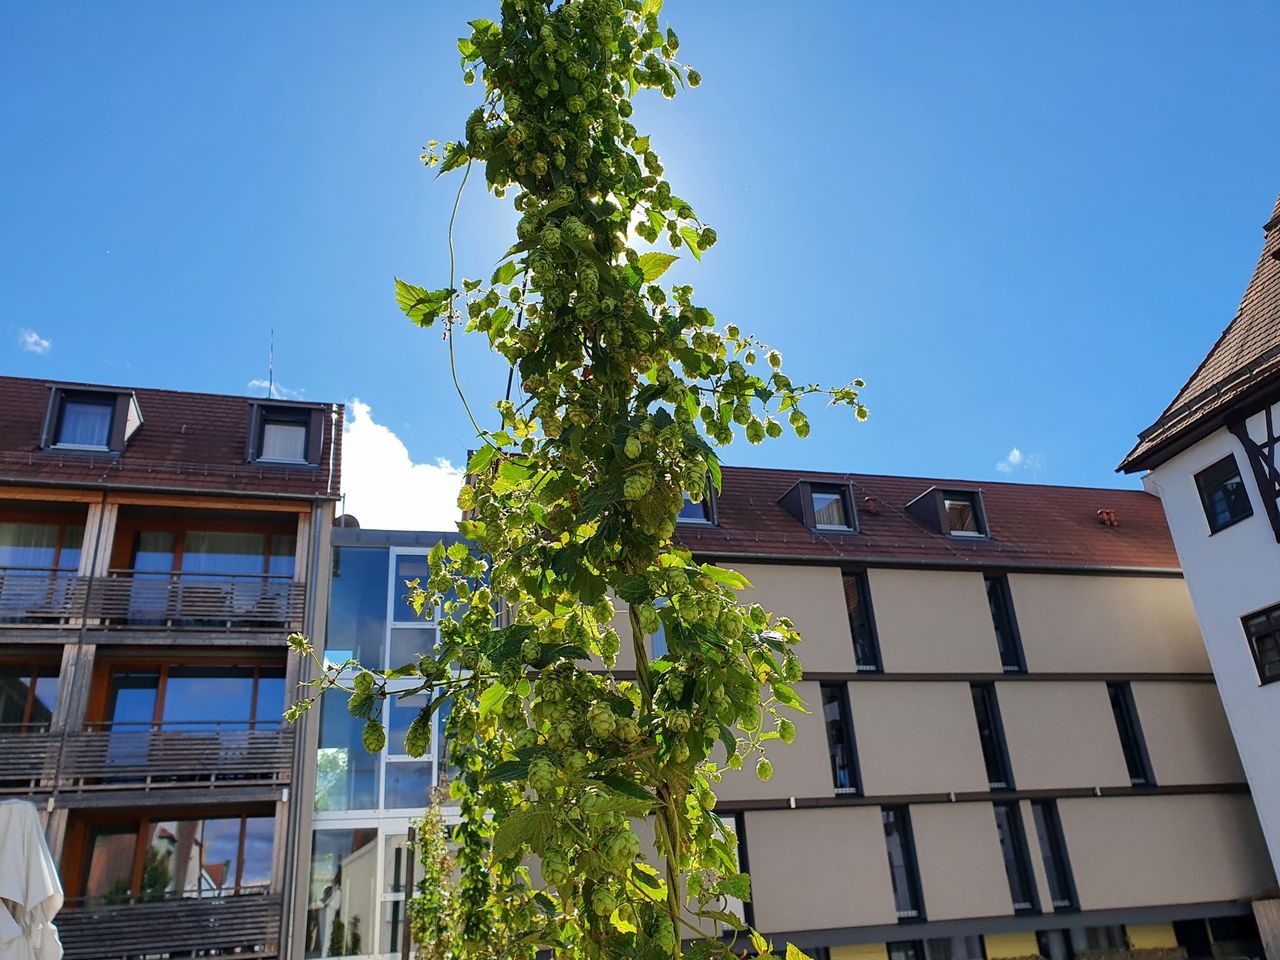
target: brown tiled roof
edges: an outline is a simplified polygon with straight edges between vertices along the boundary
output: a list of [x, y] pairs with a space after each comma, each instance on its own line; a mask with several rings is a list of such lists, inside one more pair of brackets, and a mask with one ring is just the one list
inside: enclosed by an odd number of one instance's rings
[[1155, 467], [1205, 434], [1219, 428], [1234, 408], [1280, 377], [1280, 197], [1265, 228], [1263, 250], [1236, 315], [1194, 373], [1154, 424], [1139, 434], [1139, 441], [1118, 468], [1126, 473]]
[[[246, 462], [252, 398], [132, 387], [144, 420], [119, 454], [41, 450], [42, 434], [52, 386], [116, 391], [132, 389], [89, 384], [79, 384], [0, 376], [0, 483], [88, 487], [115, 486], [193, 492], [297, 498], [338, 497], [343, 409], [339, 404], [336, 437], [329, 415], [323, 416], [324, 436], [318, 466], [266, 465]], [[270, 403], [328, 411], [329, 404], [303, 404], [274, 400]], [[330, 485], [329, 456], [333, 448], [333, 477]]]
[[[680, 525], [676, 539], [699, 555], [782, 560], [999, 568], [1104, 569], [1177, 571], [1179, 564], [1159, 500], [1143, 491], [1087, 488], [734, 467], [724, 467], [717, 526]], [[848, 534], [809, 530], [778, 502], [800, 480], [852, 484], [860, 532]], [[931, 488], [981, 491], [991, 539], [961, 539], [934, 532], [904, 508], [910, 501]], [[1114, 510], [1118, 526], [1108, 526], [1099, 520], [1098, 510]], [[866, 497], [875, 498], [875, 513], [867, 509]]]

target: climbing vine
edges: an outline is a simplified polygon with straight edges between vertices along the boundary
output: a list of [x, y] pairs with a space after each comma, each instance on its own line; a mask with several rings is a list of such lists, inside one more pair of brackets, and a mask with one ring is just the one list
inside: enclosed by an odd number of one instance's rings
[[[717, 450], [742, 435], [751, 444], [810, 429], [800, 402], [812, 396], [847, 406], [863, 420], [859, 379], [837, 389], [792, 382], [778, 354], [735, 325], [720, 326], [687, 284], [662, 284], [664, 273], [682, 255], [699, 260], [716, 244], [716, 233], [671, 186], [651, 140], [632, 125], [632, 98], [654, 90], [668, 98], [701, 82], [698, 72], [680, 61], [678, 35], [660, 22], [662, 0], [502, 0], [499, 20], [475, 20], [459, 45], [464, 82], [483, 91], [460, 140], [429, 144], [423, 160], [443, 173], [460, 171], [458, 197], [477, 168], [496, 197], [511, 196], [521, 219], [490, 280], [455, 278], [451, 252], [449, 285], [433, 290], [396, 279], [397, 303], [413, 323], [442, 329], [452, 363], [455, 336], [481, 334], [513, 370], [506, 396], [495, 403], [498, 427], [485, 430], [462, 395], [478, 437], [458, 503], [466, 517], [459, 529], [472, 543], [433, 549], [428, 578], [405, 585], [417, 610], [440, 610], [440, 642], [432, 653], [388, 671], [317, 661], [316, 693], [291, 708], [295, 718], [326, 690], [345, 689], [370, 751], [385, 745], [382, 713], [389, 690], [429, 691], [433, 699], [408, 730], [406, 750], [419, 756], [429, 748], [434, 712], [451, 703], [447, 732], [456, 771], [449, 793], [462, 812], [457, 841], [459, 921], [444, 956], [527, 958], [545, 950], [561, 958], [664, 958], [729, 956], [746, 948], [770, 957], [773, 948], [728, 908], [733, 900], [750, 900], [749, 878], [738, 870], [735, 836], [716, 811], [716, 784], [749, 761], [761, 780], [773, 775], [762, 746], [796, 735], [785, 711], [805, 709], [793, 686], [802, 673], [793, 623], [737, 598], [748, 583], [738, 572], [698, 561], [672, 540], [685, 497], [699, 502], [721, 484]], [[660, 632], [666, 644], [656, 657], [649, 639]], [[305, 638], [294, 637], [298, 651], [316, 657]]]

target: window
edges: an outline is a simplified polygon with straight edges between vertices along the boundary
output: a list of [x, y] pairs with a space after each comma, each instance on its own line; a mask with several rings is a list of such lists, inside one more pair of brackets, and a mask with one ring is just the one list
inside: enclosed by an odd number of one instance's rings
[[904, 806], [882, 807], [882, 816], [896, 912], [899, 922], [919, 921], [925, 918], [908, 808]]
[[1003, 730], [1001, 725], [994, 684], [972, 684], [971, 689], [979, 735], [990, 788], [994, 790], [1013, 789], [1013, 784]]
[[1246, 616], [1242, 620], [1243, 627], [1252, 652], [1260, 683], [1267, 684], [1280, 678], [1280, 604]]
[[61, 397], [54, 436], [54, 445], [60, 447], [99, 449], [109, 449], [116, 402], [115, 396], [84, 393], [63, 393]]
[[958, 936], [928, 939], [925, 943], [927, 960], [986, 960], [986, 956], [982, 936]]
[[1070, 933], [1074, 949], [1079, 952], [1088, 951], [1126, 951], [1130, 949], [1126, 929], [1121, 925], [1110, 925], [1079, 928], [1073, 928]]
[[886, 943], [886, 951], [888, 960], [927, 960], [923, 944], [919, 941], [900, 941]]
[[208, 730], [268, 730], [282, 727], [285, 702], [285, 668], [277, 665], [231, 665], [164, 663], [153, 666], [129, 665], [112, 668], [105, 681], [106, 698], [102, 721], [121, 733], [131, 729], [149, 733], [155, 724], [162, 724], [178, 733]]
[[1240, 474], [1234, 455], [1230, 454], [1194, 476], [1211, 535], [1253, 515], [1247, 491]]
[[852, 721], [847, 685], [843, 684], [821, 684], [823, 708], [833, 781], [837, 793], [858, 794], [860, 786]]
[[1132, 786], [1150, 786], [1155, 784], [1130, 685], [1128, 682], [1114, 682], [1107, 685], [1113, 712]]
[[1025, 834], [1019, 810], [1015, 803], [996, 803], [994, 809], [996, 826], [1015, 913], [1029, 913], [1038, 911], [1037, 900]]
[[291, 415], [267, 410], [263, 415], [258, 459], [281, 462], [307, 462], [308, 425], [307, 420]]
[[1007, 576], [1001, 575], [988, 575], [986, 579], [986, 590], [1004, 673], [1025, 673], [1026, 667], [1020, 637], [1014, 616], [1011, 593]]
[[1036, 936], [1038, 948], [1038, 955], [1049, 960], [1073, 960], [1075, 955], [1070, 934], [1065, 930], [1037, 931]]
[[686, 491], [683, 495], [683, 504], [677, 518], [679, 523], [714, 524], [714, 493], [709, 483], [700, 500], [695, 502]]
[[850, 519], [852, 514], [846, 489], [834, 486], [811, 485], [810, 492], [815, 528], [821, 530], [852, 530]]
[[59, 683], [59, 665], [55, 663], [0, 663], [0, 732], [22, 732], [48, 730], [56, 706]]
[[974, 537], [986, 537], [985, 525], [977, 494], [966, 492], [946, 492], [943, 497], [948, 532], [951, 536]]
[[882, 665], [872, 609], [868, 577], [864, 572], [843, 575], [844, 591], [854, 649], [856, 669], [860, 672], [881, 672]]
[[1051, 800], [1031, 801], [1033, 815], [1051, 898], [1053, 910], [1076, 910], [1075, 892], [1060, 821], [1055, 802]]

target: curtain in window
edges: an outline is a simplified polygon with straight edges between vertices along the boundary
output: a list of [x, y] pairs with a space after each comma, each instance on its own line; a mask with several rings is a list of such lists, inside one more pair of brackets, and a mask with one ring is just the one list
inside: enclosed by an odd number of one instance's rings
[[0, 522], [0, 567], [27, 567], [48, 568], [54, 565], [58, 525], [15, 522]]
[[260, 458], [265, 460], [306, 461], [307, 428], [304, 424], [295, 423], [268, 422], [264, 424]]
[[110, 404], [88, 402], [68, 399], [63, 404], [61, 422], [56, 443], [69, 445], [105, 447], [108, 445], [114, 405]]
[[182, 568], [184, 572], [218, 574], [259, 574], [263, 572], [266, 549], [266, 537], [262, 533], [217, 531], [189, 531], [185, 534]]

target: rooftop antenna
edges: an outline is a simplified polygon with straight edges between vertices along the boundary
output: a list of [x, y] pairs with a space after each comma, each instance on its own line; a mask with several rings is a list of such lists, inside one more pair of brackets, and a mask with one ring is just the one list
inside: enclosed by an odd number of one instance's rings
[[274, 362], [274, 331], [272, 327], [269, 333], [269, 369], [268, 392], [268, 398], [274, 397], [274, 378], [273, 374]]

